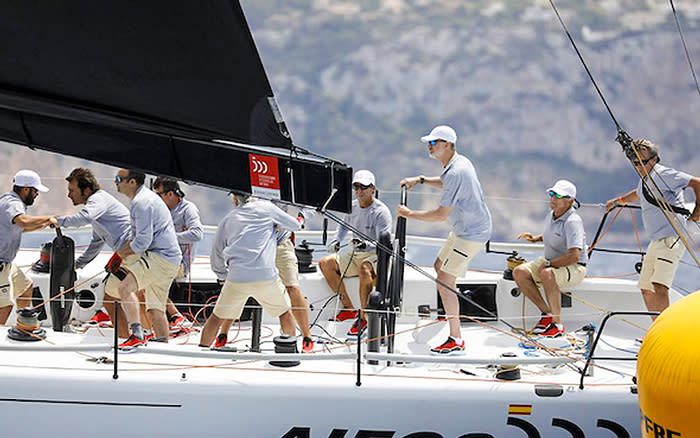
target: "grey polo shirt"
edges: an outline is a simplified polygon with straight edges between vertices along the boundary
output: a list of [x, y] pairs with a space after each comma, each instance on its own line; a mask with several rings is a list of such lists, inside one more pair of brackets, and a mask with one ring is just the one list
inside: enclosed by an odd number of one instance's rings
[[[353, 227], [374, 240], [378, 240], [380, 235], [384, 230], [391, 234], [392, 218], [391, 213], [388, 207], [382, 201], [375, 199], [368, 207], [362, 208], [359, 204], [359, 200], [353, 200], [350, 214], [345, 216], [344, 221], [348, 223]], [[349, 230], [341, 224], [337, 230], [335, 239], [339, 242], [343, 242], [346, 237]], [[373, 243], [367, 242], [367, 247], [356, 252], [372, 252], [376, 251], [376, 247]], [[363, 241], [362, 236], [355, 236]]]
[[[651, 178], [660, 190], [665, 200], [671, 205], [680, 207], [684, 207], [684, 196], [683, 191], [688, 185], [692, 177], [691, 175], [662, 165], [658, 163], [652, 168], [650, 174]], [[650, 204], [645, 198], [642, 191], [642, 180], [640, 179], [636, 189], [637, 194], [640, 199], [640, 203], [642, 211], [642, 219], [645, 230], [650, 240], [656, 240], [677, 235], [659, 207]], [[686, 218], [679, 214], [675, 215], [682, 225], [686, 223]], [[651, 193], [657, 193], [652, 183], [647, 183]]]
[[203, 239], [204, 233], [198, 209], [195, 204], [183, 198], [170, 212], [173, 222], [177, 238], [182, 255], [182, 261], [184, 268], [184, 275], [187, 276], [190, 270], [191, 263], [194, 259], [196, 254], [196, 243]]
[[131, 249], [138, 254], [142, 254], [148, 251], [159, 255], [171, 263], [179, 265], [182, 259], [182, 255], [178, 244], [172, 219], [169, 210], [160, 197], [142, 185], [137, 191], [129, 207], [132, 232]]
[[15, 224], [13, 221], [16, 216], [26, 213], [26, 206], [17, 194], [13, 192], [9, 192], [0, 197], [0, 262], [12, 262], [16, 256], [20, 246], [22, 234], [22, 228]]
[[105, 244], [115, 251], [121, 248], [129, 238], [131, 233], [129, 213], [128, 209], [110, 194], [103, 190], [98, 190], [89, 197], [83, 207], [78, 213], [68, 216], [62, 216], [58, 218], [59, 226], [68, 228], [92, 225], [92, 238], [87, 248], [74, 264], [78, 268], [82, 268], [95, 258]]
[[443, 186], [443, 191], [439, 206], [454, 207], [450, 213], [447, 219], [455, 235], [463, 239], [479, 242], [484, 242], [490, 239], [492, 230], [492, 218], [485, 202], [482, 188], [476, 174], [475, 168], [469, 159], [459, 154], [455, 153], [444, 169], [440, 176]]
[[211, 268], [220, 280], [225, 279], [232, 282], [256, 282], [274, 280], [278, 275], [275, 261], [277, 246], [277, 230], [296, 231], [300, 229], [300, 225], [295, 218], [289, 215], [268, 201], [256, 199], [248, 202], [231, 210], [218, 225], [213, 244], [210, 259]]
[[575, 248], [581, 249], [581, 253], [578, 262], [584, 264], [588, 262], [586, 239], [582, 218], [577, 214], [573, 206], [557, 219], [554, 219], [552, 212], [548, 213], [543, 234], [544, 252], [544, 257], [550, 260], [566, 254], [568, 249]]

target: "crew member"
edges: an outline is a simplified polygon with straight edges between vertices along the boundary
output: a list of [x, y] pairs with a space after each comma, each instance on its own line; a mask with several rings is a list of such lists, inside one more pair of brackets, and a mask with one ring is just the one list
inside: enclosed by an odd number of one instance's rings
[[[679, 225], [684, 227], [686, 223], [686, 215], [676, 211], [661, 211], [665, 204], [676, 209], [684, 208], [684, 189], [690, 186], [695, 196], [695, 205], [687, 220], [693, 222], [700, 221], [700, 178], [660, 164], [659, 146], [649, 140], [640, 138], [633, 141], [639, 155], [633, 158], [633, 165], [642, 177], [636, 188], [616, 198], [608, 200], [605, 207], [607, 212], [616, 206], [639, 201], [641, 206], [643, 224], [650, 241], [644, 258], [638, 283], [647, 309], [654, 312], [661, 312], [669, 306], [669, 296], [668, 291], [672, 284], [679, 263], [685, 252], [685, 247], [666, 216], [667, 215]], [[660, 190], [663, 200], [655, 199], [656, 188]]]
[[427, 143], [429, 155], [440, 162], [444, 169], [440, 176], [428, 177], [421, 175], [403, 179], [399, 184], [410, 190], [417, 184], [425, 184], [443, 190], [439, 205], [436, 209], [414, 211], [405, 206], [399, 206], [397, 212], [399, 216], [426, 221], [447, 221], [452, 229], [434, 264], [438, 280], [437, 289], [442, 301], [449, 323], [449, 337], [444, 343], [431, 349], [432, 354], [450, 354], [464, 352], [465, 343], [461, 338], [458, 297], [455, 293], [456, 287], [456, 278], [464, 276], [473, 258], [484, 246], [486, 241], [490, 238], [492, 227], [491, 215], [485, 202], [482, 188], [473, 165], [469, 159], [456, 152], [457, 133], [450, 126], [442, 125], [434, 128], [431, 133], [421, 138], [422, 142]]
[[[535, 236], [528, 232], [522, 233], [516, 238], [544, 244], [544, 256], [528, 263], [517, 266], [513, 272], [514, 280], [520, 289], [538, 308], [542, 314], [541, 318], [534, 328], [533, 333], [546, 337], [556, 337], [565, 333], [561, 318], [561, 289], [568, 289], [582, 282], [586, 274], [587, 252], [585, 233], [582, 220], [575, 210], [576, 186], [567, 180], [559, 180], [548, 191], [551, 212], [547, 216], [543, 233]], [[539, 292], [538, 285], [543, 287], [546, 297], [546, 302]]]
[[[111, 195], [103, 190], [92, 172], [86, 168], [75, 168], [65, 179], [68, 183], [68, 196], [75, 206], [85, 205], [77, 214], [66, 216], [55, 216], [53, 221], [55, 225], [66, 228], [91, 225], [92, 229], [92, 238], [87, 248], [75, 261], [75, 269], [82, 269], [98, 255], [105, 244], [114, 251], [122, 247], [130, 237], [131, 229], [128, 209]], [[128, 333], [128, 328], [123, 314], [121, 314], [119, 330], [122, 337], [126, 337]], [[107, 307], [110, 315], [114, 314], [114, 300], [104, 300], [105, 307]], [[96, 321], [100, 318], [99, 314], [92, 318]]]
[[[319, 260], [319, 266], [330, 288], [339, 295], [344, 309], [334, 318], [339, 321], [354, 318], [358, 315], [353, 307], [342, 280], [348, 278], [359, 276], [359, 291], [361, 315], [361, 326], [356, 320], [348, 332], [348, 336], [355, 336], [364, 331], [367, 325], [367, 317], [364, 310], [376, 276], [376, 270], [377, 260], [376, 247], [373, 243], [365, 241], [361, 236], [355, 236], [352, 241], [352, 250], [338, 253], [341, 244], [348, 235], [348, 230], [344, 225], [339, 225], [335, 237], [328, 246], [331, 254]], [[352, 202], [351, 213], [345, 217], [344, 221], [350, 224], [354, 229], [359, 230], [376, 242], [382, 232], [391, 232], [392, 219], [390, 210], [383, 202], [375, 198], [376, 186], [374, 174], [368, 170], [358, 170], [353, 177], [352, 183], [356, 199]]]
[[12, 191], [0, 196], [0, 324], [5, 324], [11, 312], [14, 300], [18, 308], [30, 307], [33, 287], [32, 282], [13, 262], [20, 247], [22, 233], [41, 229], [51, 224], [51, 216], [31, 216], [26, 214], [27, 207], [32, 205], [41, 192], [47, 192], [49, 189], [41, 183], [39, 175], [35, 171], [25, 169], [17, 172], [14, 177]]
[[[192, 262], [196, 255], [195, 244], [203, 239], [204, 234], [198, 207], [192, 202], [183, 198], [186, 196], [175, 179], [160, 177], [153, 182], [153, 191], [159, 195], [169, 209], [182, 255], [182, 262], [176, 279], [183, 279], [188, 278]], [[169, 321], [169, 329], [172, 334], [192, 326], [192, 322], [181, 314], [170, 298], [168, 298], [166, 308]], [[171, 295], [177, 288], [177, 281], [171, 286]]]
[[211, 316], [207, 320], [202, 330], [200, 346], [209, 347], [221, 326], [229, 327], [231, 322], [240, 317], [248, 297], [254, 297], [268, 313], [274, 317], [279, 317], [282, 332], [291, 336], [295, 335], [295, 322], [291, 310], [290, 300], [280, 279], [275, 263], [277, 230], [297, 231], [301, 226], [296, 220], [268, 201], [255, 199], [246, 193], [233, 193], [234, 207], [219, 224], [215, 235], [210, 259], [211, 267], [223, 287]]
[[[167, 342], [169, 331], [165, 310], [169, 287], [177, 274], [182, 257], [175, 233], [172, 219], [166, 205], [150, 190], [144, 186], [145, 174], [125, 169], [119, 169], [115, 178], [118, 191], [132, 200], [129, 207], [132, 231], [130, 240], [118, 250], [108, 264], [108, 269], [116, 275], [110, 275], [105, 287], [106, 294], [120, 300], [130, 327], [131, 334], [127, 340], [120, 345], [120, 349], [128, 351], [146, 344], [139, 312], [139, 292], [143, 291], [147, 313], [152, 323], [155, 334], [154, 341]], [[119, 271], [125, 273], [124, 278], [118, 282]]]

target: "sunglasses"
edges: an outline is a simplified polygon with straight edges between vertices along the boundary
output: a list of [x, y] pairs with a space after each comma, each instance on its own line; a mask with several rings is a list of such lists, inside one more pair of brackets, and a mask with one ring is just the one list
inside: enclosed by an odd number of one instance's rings
[[354, 183], [353, 186], [354, 190], [365, 190], [370, 188], [372, 186], [370, 185], [365, 185], [357, 183]]
[[432, 140], [428, 141], [428, 144], [432, 146], [434, 146], [438, 144], [438, 142], [442, 141], [444, 140], [438, 139], [436, 140]]
[[637, 160], [633, 160], [632, 163], [635, 166], [645, 165], [655, 157], [650, 157], [646, 159], [641, 161], [641, 162]]
[[118, 184], [126, 180], [122, 177], [120, 175], [116, 175], [114, 181]]
[[548, 193], [550, 197], [554, 197], [557, 199], [561, 199], [565, 198], [568, 199], [571, 197], [567, 195], [563, 195], [559, 194], [552, 190], [551, 189]]

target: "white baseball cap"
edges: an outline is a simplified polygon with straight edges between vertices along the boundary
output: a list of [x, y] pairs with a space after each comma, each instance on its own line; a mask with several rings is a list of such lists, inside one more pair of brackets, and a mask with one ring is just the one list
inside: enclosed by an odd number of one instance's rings
[[371, 171], [367, 170], [358, 170], [353, 177], [352, 183], [359, 183], [363, 185], [372, 185], [376, 186], [375, 181], [375, 176]]
[[13, 179], [13, 184], [20, 187], [32, 187], [36, 189], [40, 192], [48, 192], [49, 188], [43, 185], [39, 176], [36, 172], [27, 169], [23, 169], [16, 173]]
[[552, 191], [560, 195], [567, 196], [572, 198], [576, 198], [576, 194], [577, 192], [576, 188], [574, 184], [567, 180], [558, 180], [551, 188], [547, 189], [547, 192]]
[[432, 131], [428, 135], [421, 137], [421, 141], [424, 143], [434, 140], [444, 140], [456, 145], [457, 137], [455, 130], [449, 126], [445, 125], [439, 125], [432, 129]]

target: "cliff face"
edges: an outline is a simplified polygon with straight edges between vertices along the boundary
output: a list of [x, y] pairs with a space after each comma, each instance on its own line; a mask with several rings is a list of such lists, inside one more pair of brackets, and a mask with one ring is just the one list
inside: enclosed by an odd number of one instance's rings
[[[419, 138], [437, 124], [448, 123], [458, 131], [458, 150], [474, 161], [493, 212], [497, 235], [510, 239], [511, 229], [537, 226], [546, 208], [542, 191], [559, 178], [569, 178], [578, 185], [580, 201], [594, 205], [636, 185], [635, 175], [614, 140], [616, 129], [546, 0], [473, 1], [437, 0], [374, 0], [370, 1], [302, 0], [245, 0], [241, 1], [273, 87], [296, 144], [361, 168], [373, 169], [384, 192], [397, 189], [399, 180], [406, 175], [440, 173], [439, 164], [429, 159]], [[697, 153], [699, 100], [667, 0], [570, 0], [555, 2], [618, 121], [633, 137], [646, 136], [661, 145], [664, 163], [700, 175], [700, 157]], [[677, 3], [689, 48], [697, 66], [700, 61], [700, 0]], [[48, 154], [35, 164], [52, 176], [64, 176], [77, 161]], [[0, 151], [12, 165], [7, 174], [23, 166], [36, 153], [5, 146]], [[195, 201], [200, 195], [204, 217], [215, 218], [229, 206], [211, 204], [210, 198], [193, 189]], [[513, 198], [531, 200], [517, 203], [517, 216], [512, 214]], [[591, 217], [600, 215], [600, 209], [589, 207]], [[105, 178], [113, 176], [105, 167]]]

